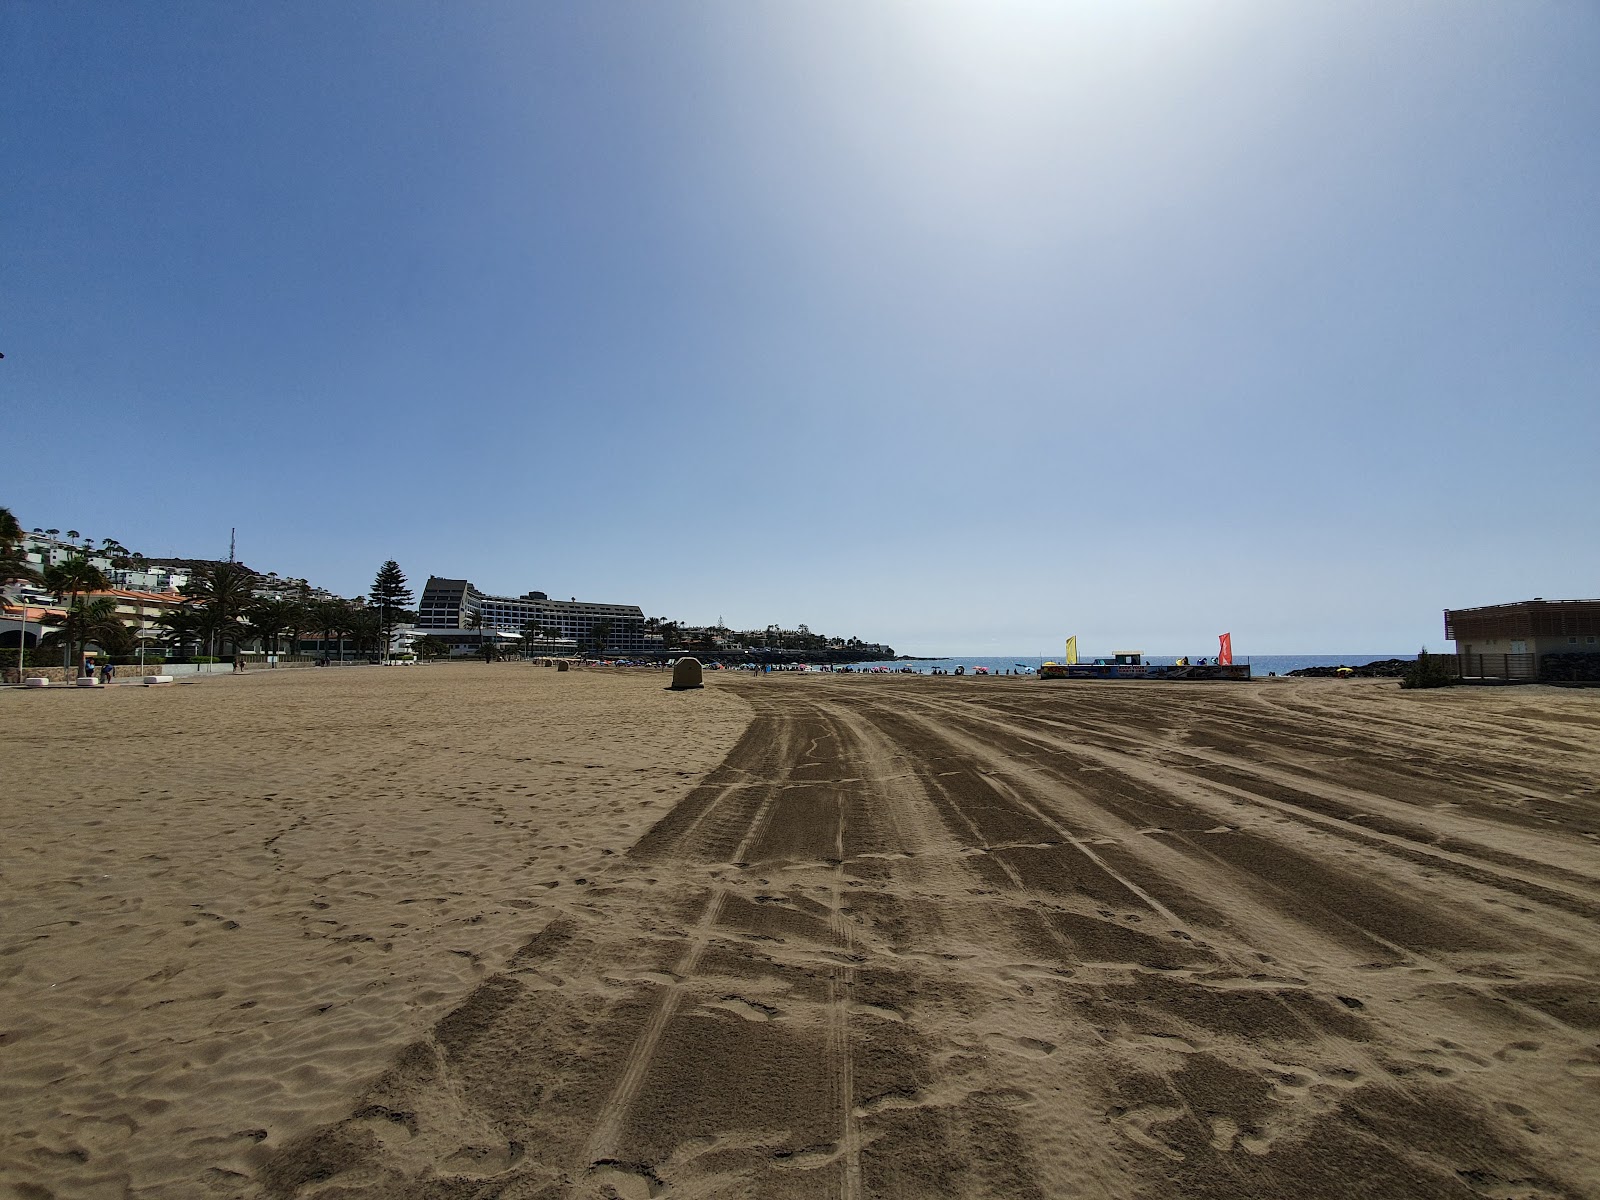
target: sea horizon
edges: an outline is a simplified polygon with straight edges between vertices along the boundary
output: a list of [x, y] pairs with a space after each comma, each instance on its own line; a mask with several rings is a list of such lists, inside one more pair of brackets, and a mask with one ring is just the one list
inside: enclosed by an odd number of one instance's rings
[[[936, 669], [952, 671], [959, 666], [970, 670], [981, 665], [991, 671], [1004, 671], [1022, 668], [1034, 670], [1047, 661], [1062, 662], [1064, 655], [1050, 656], [1028, 655], [993, 655], [897, 658], [892, 660], [879, 660], [854, 664], [859, 668], [882, 666], [898, 670], [908, 667], [920, 674]], [[1281, 674], [1312, 667], [1362, 666], [1372, 662], [1395, 659], [1414, 661], [1417, 653], [1401, 653], [1234, 655], [1235, 663], [1251, 665], [1255, 674]], [[1179, 655], [1143, 655], [1143, 662], [1152, 665], [1174, 665]], [[1093, 662], [1096, 657], [1110, 657], [1110, 652], [1080, 652], [1079, 662]]]

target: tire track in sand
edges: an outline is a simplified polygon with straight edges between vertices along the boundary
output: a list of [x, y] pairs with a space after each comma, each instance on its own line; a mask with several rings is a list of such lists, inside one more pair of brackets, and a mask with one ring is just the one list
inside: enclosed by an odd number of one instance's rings
[[1470, 947], [1450, 913], [1428, 896], [1409, 897], [1403, 928], [1354, 893], [1352, 916], [1373, 935], [1356, 941], [1284, 872], [1304, 862], [1319, 886], [1363, 878], [1332, 839], [1282, 832], [1283, 844], [1221, 830], [1185, 775], [1147, 775], [1121, 759], [1136, 723], [1155, 741], [1195, 724], [1166, 693], [1037, 692], [945, 681], [777, 678], [731, 680], [758, 712], [741, 746], [502, 974], [488, 981], [357, 1104], [351, 1116], [276, 1152], [261, 1184], [269, 1197], [584, 1197], [1046, 1197], [1305, 1200], [1362, 1194], [1563, 1197], [1600, 1192], [1582, 1096], [1600, 1069], [1592, 971], [1568, 959], [1563, 992], [1537, 962], [1543, 948]]

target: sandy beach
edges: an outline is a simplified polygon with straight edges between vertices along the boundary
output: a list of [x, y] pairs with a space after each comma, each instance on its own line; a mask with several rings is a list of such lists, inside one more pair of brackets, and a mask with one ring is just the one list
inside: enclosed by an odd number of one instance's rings
[[712, 674], [704, 691], [670, 693], [661, 674], [466, 664], [404, 670], [283, 671], [97, 694], [0, 692], [5, 838], [0, 850], [0, 1182], [22, 1197], [464, 1198], [647, 1197], [1586, 1197], [1600, 1186], [1600, 694], [1543, 687], [1402, 692], [1392, 683], [1274, 680], [1245, 685]]

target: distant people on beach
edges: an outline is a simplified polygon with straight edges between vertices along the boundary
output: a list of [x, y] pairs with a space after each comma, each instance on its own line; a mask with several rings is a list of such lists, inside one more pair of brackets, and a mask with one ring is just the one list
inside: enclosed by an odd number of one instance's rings
[[115, 672], [115, 664], [109, 661], [102, 667], [101, 676], [103, 683], [108, 684], [112, 682]]

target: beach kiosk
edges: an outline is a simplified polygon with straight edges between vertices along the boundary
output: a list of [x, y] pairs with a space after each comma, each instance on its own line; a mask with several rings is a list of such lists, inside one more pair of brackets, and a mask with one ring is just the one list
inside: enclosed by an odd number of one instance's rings
[[1192, 665], [1186, 662], [1171, 666], [1153, 666], [1143, 662], [1143, 652], [1123, 650], [1088, 662], [1061, 663], [1047, 662], [1040, 667], [1037, 674], [1041, 679], [1122, 679], [1187, 681], [1218, 680], [1247, 681], [1252, 677], [1249, 664], [1216, 664]]
[[1141, 679], [1149, 677], [1149, 670], [1142, 660], [1142, 651], [1115, 651], [1109, 658], [1097, 658], [1090, 661], [1062, 664], [1047, 661], [1037, 672], [1040, 677], [1046, 679], [1102, 679], [1106, 678]]

